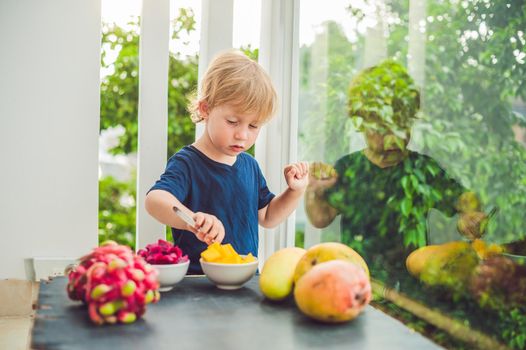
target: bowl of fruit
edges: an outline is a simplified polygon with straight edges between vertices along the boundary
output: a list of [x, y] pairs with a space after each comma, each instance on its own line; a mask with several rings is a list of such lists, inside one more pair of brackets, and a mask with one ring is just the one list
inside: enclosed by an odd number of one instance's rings
[[182, 280], [188, 271], [189, 263], [190, 262], [187, 255], [183, 255], [182, 251], [178, 246], [174, 246], [172, 243], [162, 239], [159, 239], [157, 243], [148, 244], [144, 249], [141, 249], [136, 253], [140, 256], [144, 258], [144, 260], [158, 270], [160, 286], [159, 291], [164, 292], [171, 290], [175, 285]]
[[258, 267], [258, 260], [250, 253], [247, 255], [240, 255], [234, 249], [231, 244], [226, 244], [222, 245], [216, 242], [208, 246], [206, 250], [201, 253], [200, 263], [203, 271], [209, 280], [221, 289], [230, 290], [239, 289], [254, 276]]

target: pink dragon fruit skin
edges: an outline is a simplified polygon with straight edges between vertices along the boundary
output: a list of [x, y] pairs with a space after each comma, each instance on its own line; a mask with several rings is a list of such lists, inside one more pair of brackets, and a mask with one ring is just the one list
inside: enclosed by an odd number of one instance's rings
[[159, 286], [157, 271], [147, 264], [143, 258], [134, 254], [130, 248], [110, 241], [96, 248], [89, 254], [82, 257], [77, 266], [67, 270], [68, 283], [67, 288], [68, 296], [73, 300], [80, 300], [88, 305], [88, 314], [93, 323], [98, 325], [119, 323], [130, 323], [141, 317], [146, 312], [146, 305], [151, 302], [156, 302], [160, 299]]

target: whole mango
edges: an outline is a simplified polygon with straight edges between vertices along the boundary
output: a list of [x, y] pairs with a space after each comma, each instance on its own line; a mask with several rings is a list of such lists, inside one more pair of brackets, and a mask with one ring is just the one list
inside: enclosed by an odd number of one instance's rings
[[294, 299], [299, 309], [306, 315], [312, 318], [323, 322], [332, 323], [340, 323], [352, 320], [357, 317], [364, 308], [371, 300], [371, 287], [369, 279], [367, 275], [363, 269], [357, 265], [347, 261], [339, 260], [333, 260], [318, 264], [303, 275], [294, 288]]
[[294, 275], [294, 281], [295, 283], [308, 271], [317, 264], [333, 260], [344, 260], [355, 264], [359, 266], [363, 269], [367, 276], [369, 276], [369, 270], [365, 261], [358, 253], [348, 246], [344, 244], [336, 242], [325, 242], [313, 246], [307, 250], [307, 251], [300, 260], [297, 265]]
[[264, 265], [260, 276], [259, 283], [260, 288], [263, 294], [269, 299], [277, 301], [284, 299], [292, 292], [294, 280], [294, 274], [297, 264], [301, 257], [305, 254], [306, 250], [298, 247], [289, 247], [280, 250], [271, 255], [267, 260]]
[[443, 286], [455, 293], [464, 293], [474, 270], [480, 260], [476, 251], [469, 242], [459, 241], [452, 241], [441, 245], [422, 247], [411, 253], [406, 260], [406, 264], [409, 272], [416, 277], [425, 283], [432, 286]]
[[409, 273], [415, 277], [419, 278], [420, 275], [429, 259], [438, 251], [440, 250], [440, 245], [428, 245], [430, 246], [425, 246], [417, 249], [410, 254], [409, 255], [406, 260], [406, 267]]

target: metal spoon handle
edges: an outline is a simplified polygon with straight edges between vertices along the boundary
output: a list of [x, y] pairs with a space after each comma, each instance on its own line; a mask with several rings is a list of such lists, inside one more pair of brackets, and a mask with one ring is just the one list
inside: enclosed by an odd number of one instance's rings
[[189, 225], [193, 227], [195, 227], [195, 222], [192, 217], [191, 217], [183, 211], [177, 207], [173, 205], [173, 209], [176, 214], [177, 215], [185, 222]]

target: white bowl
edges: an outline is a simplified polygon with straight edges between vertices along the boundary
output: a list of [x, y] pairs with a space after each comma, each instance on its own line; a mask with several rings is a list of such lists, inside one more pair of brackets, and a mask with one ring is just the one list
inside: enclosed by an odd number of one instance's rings
[[159, 291], [164, 292], [171, 290], [174, 286], [176, 284], [182, 280], [187, 273], [190, 261], [188, 261], [181, 263], [175, 264], [151, 265], [158, 270], [159, 274], [159, 278], [160, 286]]
[[[258, 260], [248, 263], [232, 264], [208, 262], [204, 261], [201, 257], [200, 262], [203, 271], [209, 280], [215, 284], [219, 289], [232, 290], [241, 288], [244, 284], [252, 278], [256, 272], [258, 267]], [[244, 257], [244, 254], [239, 256]]]

